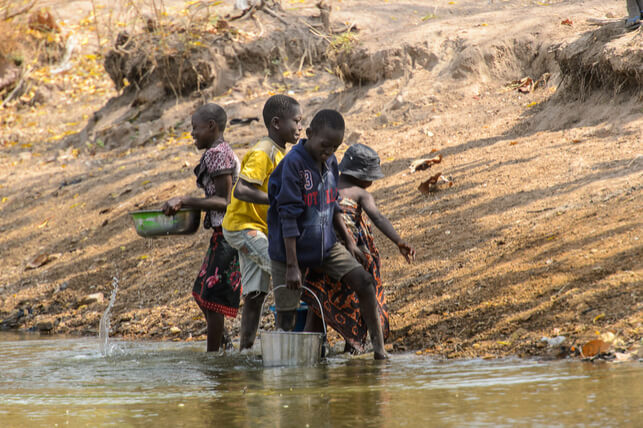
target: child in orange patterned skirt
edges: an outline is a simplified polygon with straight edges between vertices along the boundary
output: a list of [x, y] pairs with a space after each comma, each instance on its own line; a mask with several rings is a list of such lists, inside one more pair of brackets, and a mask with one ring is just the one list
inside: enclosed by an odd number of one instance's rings
[[[380, 271], [380, 257], [374, 239], [369, 220], [397, 245], [400, 252], [409, 263], [415, 258], [415, 250], [402, 239], [386, 217], [379, 211], [371, 194], [366, 190], [374, 180], [384, 177], [381, 170], [379, 157], [373, 149], [363, 144], [355, 144], [348, 148], [339, 166], [340, 175], [337, 187], [339, 195], [338, 203], [343, 215], [344, 222], [363, 254], [360, 261], [364, 267], [373, 277], [375, 281], [378, 310], [385, 340], [389, 333], [388, 313], [382, 286]], [[361, 316], [357, 297], [353, 291], [345, 287], [338, 281], [332, 281], [324, 272], [312, 270], [306, 275], [305, 285], [313, 290], [320, 300], [324, 309], [324, 317], [327, 324], [343, 336], [346, 343], [345, 350], [361, 352], [365, 350], [367, 335], [366, 325]], [[309, 315], [305, 331], [321, 331], [318, 305], [308, 293], [303, 293], [302, 298], [309, 306]]]

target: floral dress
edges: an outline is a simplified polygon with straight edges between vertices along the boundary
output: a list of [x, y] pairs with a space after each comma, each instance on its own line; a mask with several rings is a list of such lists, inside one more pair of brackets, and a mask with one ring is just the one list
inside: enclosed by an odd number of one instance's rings
[[[309, 271], [304, 281], [305, 285], [313, 290], [319, 299], [323, 309], [325, 322], [344, 337], [346, 342], [359, 352], [364, 351], [368, 335], [366, 323], [362, 318], [356, 293], [342, 285], [340, 281], [333, 280], [321, 271]], [[389, 336], [389, 317], [382, 285], [380, 273], [380, 259], [379, 252], [375, 244], [370, 222], [358, 204], [351, 199], [339, 197], [338, 201], [344, 221], [348, 229], [352, 233], [356, 243], [365, 256], [366, 260], [364, 267], [374, 278], [376, 286], [376, 296], [384, 340]], [[309, 293], [302, 293], [302, 300], [319, 316], [318, 304]]]
[[[195, 281], [192, 294], [201, 309], [216, 312], [231, 317], [236, 317], [238, 311], [242, 289], [237, 251], [230, 246], [223, 236], [221, 225], [225, 213], [218, 211], [206, 211], [204, 222], [204, 228], [213, 230], [209, 247], [199, 273]], [[232, 174], [233, 184], [238, 179], [240, 162], [228, 144], [221, 140], [216, 143], [213, 147], [205, 151], [198, 166], [194, 170], [198, 187], [204, 190], [206, 198], [216, 195], [215, 181], [216, 177], [225, 174]]]

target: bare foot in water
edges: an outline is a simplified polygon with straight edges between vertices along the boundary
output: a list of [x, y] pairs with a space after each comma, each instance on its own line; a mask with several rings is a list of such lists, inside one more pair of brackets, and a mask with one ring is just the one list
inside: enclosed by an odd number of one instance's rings
[[385, 353], [374, 352], [374, 359], [377, 360], [388, 360], [390, 357], [388, 353], [384, 352]]

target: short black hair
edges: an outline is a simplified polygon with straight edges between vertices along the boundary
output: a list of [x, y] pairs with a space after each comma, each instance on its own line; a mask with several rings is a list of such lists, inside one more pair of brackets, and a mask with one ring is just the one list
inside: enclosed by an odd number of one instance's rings
[[224, 109], [220, 106], [216, 104], [212, 103], [207, 104], [203, 105], [196, 110], [195, 115], [199, 120], [209, 121], [212, 120], [218, 125], [219, 132], [223, 133], [226, 127], [227, 121], [227, 115]]
[[266, 102], [263, 108], [263, 117], [266, 128], [270, 128], [270, 123], [274, 117], [284, 118], [287, 114], [291, 113], [296, 106], [300, 104], [293, 98], [286, 95], [278, 94], [270, 97]]
[[316, 113], [311, 122], [309, 127], [312, 132], [316, 132], [319, 131], [325, 127], [330, 127], [331, 129], [343, 131], [345, 130], [345, 122], [342, 115], [338, 111], [330, 109], [324, 109]]

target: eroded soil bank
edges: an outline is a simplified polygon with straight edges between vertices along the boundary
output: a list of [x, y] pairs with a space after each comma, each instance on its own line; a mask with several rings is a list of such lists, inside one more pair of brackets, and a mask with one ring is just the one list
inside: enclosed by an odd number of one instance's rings
[[[595, 338], [608, 343], [611, 356], [636, 359], [641, 345], [643, 250], [641, 243], [643, 166], [642, 33], [624, 31], [621, 6], [595, 1], [541, 3], [524, 1], [495, 3], [431, 1], [406, 3], [351, 1], [331, 2], [330, 27], [312, 1], [292, 2], [236, 20], [224, 17], [240, 15], [227, 2], [208, 12], [206, 22], [184, 2], [166, 2], [165, 21], [143, 20], [143, 11], [117, 26], [119, 15], [104, 6], [92, 13], [91, 2], [47, 2], [61, 26], [60, 56], [55, 64], [38, 63], [24, 80], [32, 85], [3, 106], [0, 122], [1, 212], [0, 318], [3, 328], [95, 336], [116, 276], [120, 287], [112, 315], [112, 336], [182, 340], [204, 339], [205, 322], [189, 293], [206, 248], [208, 233], [202, 229], [192, 236], [145, 239], [136, 236], [128, 211], [157, 206], [174, 195], [195, 192], [191, 169], [200, 157], [189, 137], [191, 111], [206, 99], [224, 105], [230, 118], [259, 117], [264, 100], [273, 93], [290, 93], [301, 102], [308, 121], [318, 108], [338, 108], [347, 119], [346, 143], [364, 142], [379, 151], [386, 177], [371, 188], [380, 208], [418, 252], [417, 262], [408, 266], [384, 236], [378, 235], [391, 318], [390, 351], [415, 351], [453, 358], [515, 355], [564, 356]], [[225, 135], [239, 155], [266, 131], [260, 122], [230, 126]], [[442, 162], [412, 174], [409, 167], [415, 160], [439, 155]], [[58, 73], [70, 35], [78, 40], [67, 70]], [[437, 172], [446, 177], [424, 194], [417, 188]], [[238, 335], [239, 318], [227, 322], [231, 337]], [[102, 32], [102, 46], [96, 45], [96, 27]]]

